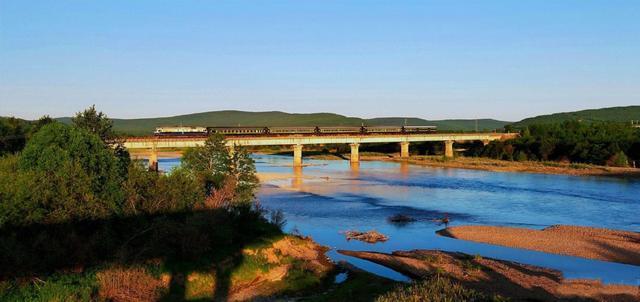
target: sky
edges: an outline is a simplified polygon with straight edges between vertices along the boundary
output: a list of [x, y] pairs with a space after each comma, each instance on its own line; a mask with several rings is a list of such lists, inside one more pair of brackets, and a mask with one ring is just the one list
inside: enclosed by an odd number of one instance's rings
[[196, 112], [231, 109], [255, 111], [330, 112], [359, 117], [411, 116], [429, 119], [464, 118], [491, 118], [514, 121], [535, 115], [592, 108], [640, 104], [640, 0], [534, 0], [346, 1], [318, 0], [266, 1], [185, 1], [138, 0], [132, 1], [0, 0], [0, 115], [34, 119], [46, 114], [56, 117], [71, 115], [93, 104], [111, 117], [124, 118], [167, 116]]

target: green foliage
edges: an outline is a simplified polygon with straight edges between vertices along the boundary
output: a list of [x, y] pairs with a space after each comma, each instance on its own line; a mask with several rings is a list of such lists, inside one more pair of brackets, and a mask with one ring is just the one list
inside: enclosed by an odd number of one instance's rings
[[96, 193], [97, 197], [115, 207], [116, 200], [121, 197], [119, 186], [121, 181], [124, 176], [119, 174], [118, 163], [111, 149], [102, 142], [98, 137], [83, 130], [56, 123], [45, 126], [30, 140], [20, 156], [20, 169], [28, 171], [46, 172], [52, 174], [60, 174], [57, 170], [71, 163], [87, 175], [91, 183], [91, 191]]
[[[0, 205], [0, 225], [21, 225], [42, 222], [50, 223], [63, 221], [102, 218], [112, 215], [129, 215], [163, 213], [188, 210], [207, 206], [205, 197], [219, 190], [225, 194], [218, 194], [219, 204], [235, 203], [250, 205], [258, 184], [254, 162], [244, 148], [239, 148], [231, 157], [222, 136], [212, 136], [204, 146], [187, 150], [182, 167], [163, 175], [146, 171], [139, 163], [131, 163], [127, 151], [116, 146], [112, 149], [96, 135], [77, 127], [72, 127], [59, 123], [50, 123], [43, 119], [43, 126], [29, 141], [20, 156], [7, 156], [0, 160], [0, 196], [3, 201]], [[102, 122], [107, 118], [98, 114]], [[91, 116], [92, 109], [85, 116]]]
[[157, 173], [147, 171], [140, 162], [134, 162], [129, 166], [128, 178], [122, 186], [126, 196], [126, 200], [123, 206], [123, 212], [127, 215], [152, 214], [166, 212], [173, 212], [193, 209], [204, 200], [204, 195], [199, 182], [182, 168], [174, 169], [171, 173], [160, 175]]
[[249, 152], [244, 147], [236, 146], [232, 157], [231, 158], [231, 173], [236, 177], [236, 192], [235, 200], [239, 202], [249, 202], [255, 199], [254, 193], [259, 185], [259, 181], [256, 175], [256, 170], [254, 161], [250, 156]]
[[[131, 162], [127, 151], [113, 139], [108, 118], [92, 107], [76, 117], [74, 126], [53, 122], [47, 116], [35, 123], [0, 119], [2, 133], [21, 133], [27, 143], [4, 149], [0, 161], [0, 273], [4, 281], [0, 282], [0, 301], [85, 301], [97, 299], [95, 273], [68, 273], [69, 268], [91, 272], [101, 265], [115, 263], [123, 265], [161, 261], [166, 271], [179, 273], [207, 268], [237, 257], [243, 246], [283, 235], [277, 226], [268, 222], [258, 208], [250, 206], [258, 183], [254, 162], [247, 151], [240, 147], [231, 157], [221, 137], [212, 137], [205, 146], [188, 151], [184, 166], [165, 174], [147, 171], [139, 162]], [[219, 199], [230, 201], [220, 204], [233, 205], [224, 208], [208, 207], [211, 196], [220, 189], [231, 188], [228, 193], [216, 195]], [[223, 281], [215, 285], [224, 293], [226, 280], [236, 266], [233, 262], [222, 270], [227, 273], [216, 275]], [[246, 263], [248, 270], [256, 269], [250, 263]]]
[[83, 274], [57, 274], [43, 280], [36, 278], [31, 281], [28, 285], [21, 286], [15, 282], [7, 281], [0, 284], [0, 301], [10, 301], [21, 302], [25, 301], [36, 302], [41, 302], [86, 301], [92, 301], [92, 294], [97, 290], [97, 285], [95, 281], [95, 276], [91, 273]]
[[57, 122], [48, 115], [45, 115], [40, 118], [36, 121], [32, 123], [32, 126], [30, 130], [31, 134], [35, 134], [37, 132], [43, 127], [49, 124]]
[[404, 285], [398, 287], [394, 290], [377, 298], [375, 302], [386, 302], [423, 301], [427, 302], [470, 301], [490, 301], [481, 294], [473, 290], [468, 289], [457, 283], [445, 277], [436, 274], [435, 276], [415, 283], [408, 286]]
[[625, 153], [622, 151], [618, 151], [610, 160], [609, 165], [620, 167], [628, 167], [629, 165], [629, 160]]
[[1, 160], [0, 168], [3, 175], [0, 188], [3, 201], [0, 205], [0, 225], [8, 224], [21, 224], [39, 222], [58, 222], [70, 219], [80, 219], [104, 217], [112, 213], [118, 212], [122, 197], [120, 186], [122, 178], [117, 168], [117, 161], [111, 150], [107, 148], [99, 138], [83, 130], [56, 123], [45, 126], [33, 136], [19, 157], [8, 157]]
[[[130, 162], [130, 157], [128, 152], [119, 139], [113, 129], [113, 121], [106, 116], [103, 112], [98, 112], [95, 107], [95, 105], [93, 105], [81, 112], [78, 112], [74, 118], [71, 118], [71, 124], [77, 128], [84, 129], [87, 131], [100, 137], [101, 140], [107, 144], [113, 147], [113, 151], [118, 161], [117, 165], [121, 175], [126, 175]], [[38, 123], [46, 122], [48, 117], [47, 116], [40, 119]]]
[[316, 294], [302, 301], [324, 302], [345, 301], [373, 301], [377, 297], [386, 293], [392, 290], [398, 286], [398, 282], [363, 271], [349, 271], [347, 279], [339, 284], [332, 284], [330, 290], [324, 291], [317, 291]]
[[188, 149], [184, 154], [182, 160], [182, 166], [185, 172], [200, 181], [204, 190], [207, 195], [212, 195], [217, 191], [221, 192], [228, 189], [229, 184], [233, 186], [234, 195], [233, 193], [232, 201], [238, 203], [248, 203], [254, 200], [254, 193], [259, 183], [257, 176], [254, 162], [247, 150], [240, 146], [234, 147], [233, 155], [230, 155], [230, 151], [226, 145], [224, 138], [218, 134], [213, 134], [208, 138], [203, 146]]
[[188, 171], [201, 180], [205, 185], [206, 192], [208, 193], [212, 190], [221, 188], [226, 177], [230, 173], [232, 168], [231, 163], [231, 157], [227, 148], [223, 136], [218, 134], [213, 134], [205, 142], [204, 146], [200, 147], [190, 148], [183, 154], [182, 161], [182, 165], [186, 171]]
[[580, 163], [603, 164], [626, 166], [629, 161], [626, 155], [630, 155], [632, 159], [640, 159], [640, 129], [630, 127], [626, 124], [620, 123], [608, 123], [600, 122], [588, 123], [573, 121], [568, 121], [560, 124], [552, 124], [530, 125], [524, 130], [521, 137], [507, 141], [495, 141], [481, 149], [472, 150], [468, 153], [499, 159], [558, 161], [566, 161]]
[[103, 112], [99, 112], [95, 109], [95, 105], [93, 105], [81, 112], [76, 113], [75, 117], [71, 118], [72, 123], [75, 127], [87, 130], [91, 133], [98, 135], [104, 142], [109, 141], [114, 138], [113, 123]]
[[28, 134], [30, 126], [30, 124], [26, 121], [14, 118], [0, 118], [0, 156], [4, 154], [17, 152], [24, 148]]

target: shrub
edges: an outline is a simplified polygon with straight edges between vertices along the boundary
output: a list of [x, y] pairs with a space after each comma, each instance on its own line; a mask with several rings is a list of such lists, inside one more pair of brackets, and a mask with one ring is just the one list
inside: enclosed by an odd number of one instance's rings
[[629, 165], [629, 160], [625, 153], [621, 151], [619, 151], [619, 152], [612, 156], [608, 162], [606, 163], [611, 166], [622, 167], [628, 167]]
[[91, 190], [101, 199], [113, 203], [122, 196], [119, 186], [123, 178], [118, 172], [117, 161], [112, 151], [99, 137], [84, 130], [57, 123], [45, 126], [31, 138], [20, 157], [20, 169], [27, 170], [54, 173], [64, 165], [68, 163], [74, 163], [85, 172], [91, 181]]
[[520, 152], [520, 151], [516, 153], [515, 160], [518, 161], [527, 161], [527, 156], [525, 152]]
[[122, 179], [117, 167], [117, 161], [113, 153], [98, 137], [83, 130], [56, 123], [52, 123], [45, 126], [33, 136], [19, 156], [5, 158], [1, 167], [0, 195], [4, 199], [0, 206], [0, 225], [11, 224], [25, 224], [39, 222], [59, 222], [71, 219], [84, 219], [105, 217], [119, 212], [123, 195], [120, 187]]
[[162, 175], [155, 172], [147, 171], [140, 162], [132, 162], [129, 167], [127, 180], [124, 182], [123, 187], [126, 197], [123, 207], [123, 212], [128, 215], [143, 214], [151, 214], [164, 212], [187, 211], [192, 210], [204, 200], [204, 194], [197, 180], [181, 168], [174, 169], [171, 173]]

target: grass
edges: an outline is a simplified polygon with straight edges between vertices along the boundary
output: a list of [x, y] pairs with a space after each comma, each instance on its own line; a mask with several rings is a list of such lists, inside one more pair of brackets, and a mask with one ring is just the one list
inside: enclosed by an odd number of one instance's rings
[[400, 285], [393, 290], [378, 297], [375, 302], [412, 302], [416, 301], [435, 302], [440, 302], [488, 301], [493, 301], [479, 292], [467, 288], [447, 278], [440, 275], [435, 276], [409, 285]]
[[193, 272], [186, 277], [185, 283], [185, 299], [187, 300], [210, 299], [214, 297], [214, 293], [216, 285], [216, 277], [213, 273]]
[[261, 255], [245, 255], [242, 260], [241, 264], [232, 272], [231, 276], [234, 281], [247, 281], [253, 279], [260, 273], [264, 273], [274, 266], [269, 263], [265, 257]]
[[96, 278], [99, 285], [99, 295], [101, 299], [118, 301], [127, 300], [145, 301], [158, 300], [169, 285], [169, 275], [155, 276], [142, 267], [117, 267], [105, 269], [96, 273]]
[[348, 278], [343, 282], [339, 284], [332, 284], [323, 292], [317, 293], [301, 300], [303, 301], [320, 302], [347, 301], [372, 301], [377, 297], [384, 294], [389, 291], [393, 290], [399, 283], [395, 281], [384, 278], [365, 272], [349, 272]]
[[312, 272], [307, 269], [305, 263], [298, 260], [292, 261], [292, 266], [282, 283], [286, 284], [286, 288], [281, 292], [285, 293], [291, 293], [306, 292], [313, 291], [323, 284], [323, 278]]
[[30, 302], [49, 301], [53, 302], [74, 301], [90, 301], [98, 289], [98, 284], [96, 280], [94, 272], [76, 274], [72, 273], [68, 274], [56, 274], [44, 279], [35, 278], [30, 280], [12, 281], [4, 281], [0, 283], [0, 301], [14, 302]]

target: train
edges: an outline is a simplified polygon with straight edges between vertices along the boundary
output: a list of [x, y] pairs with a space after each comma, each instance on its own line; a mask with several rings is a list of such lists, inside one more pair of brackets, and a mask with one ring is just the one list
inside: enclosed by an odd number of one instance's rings
[[358, 127], [350, 126], [316, 126], [294, 127], [203, 127], [181, 126], [165, 126], [161, 127], [157, 127], [154, 132], [154, 136], [206, 136], [210, 134], [216, 133], [224, 135], [238, 135], [242, 136], [261, 135], [283, 135], [306, 134], [320, 135], [339, 134], [400, 134], [434, 133], [438, 131], [436, 126], [362, 126]]

